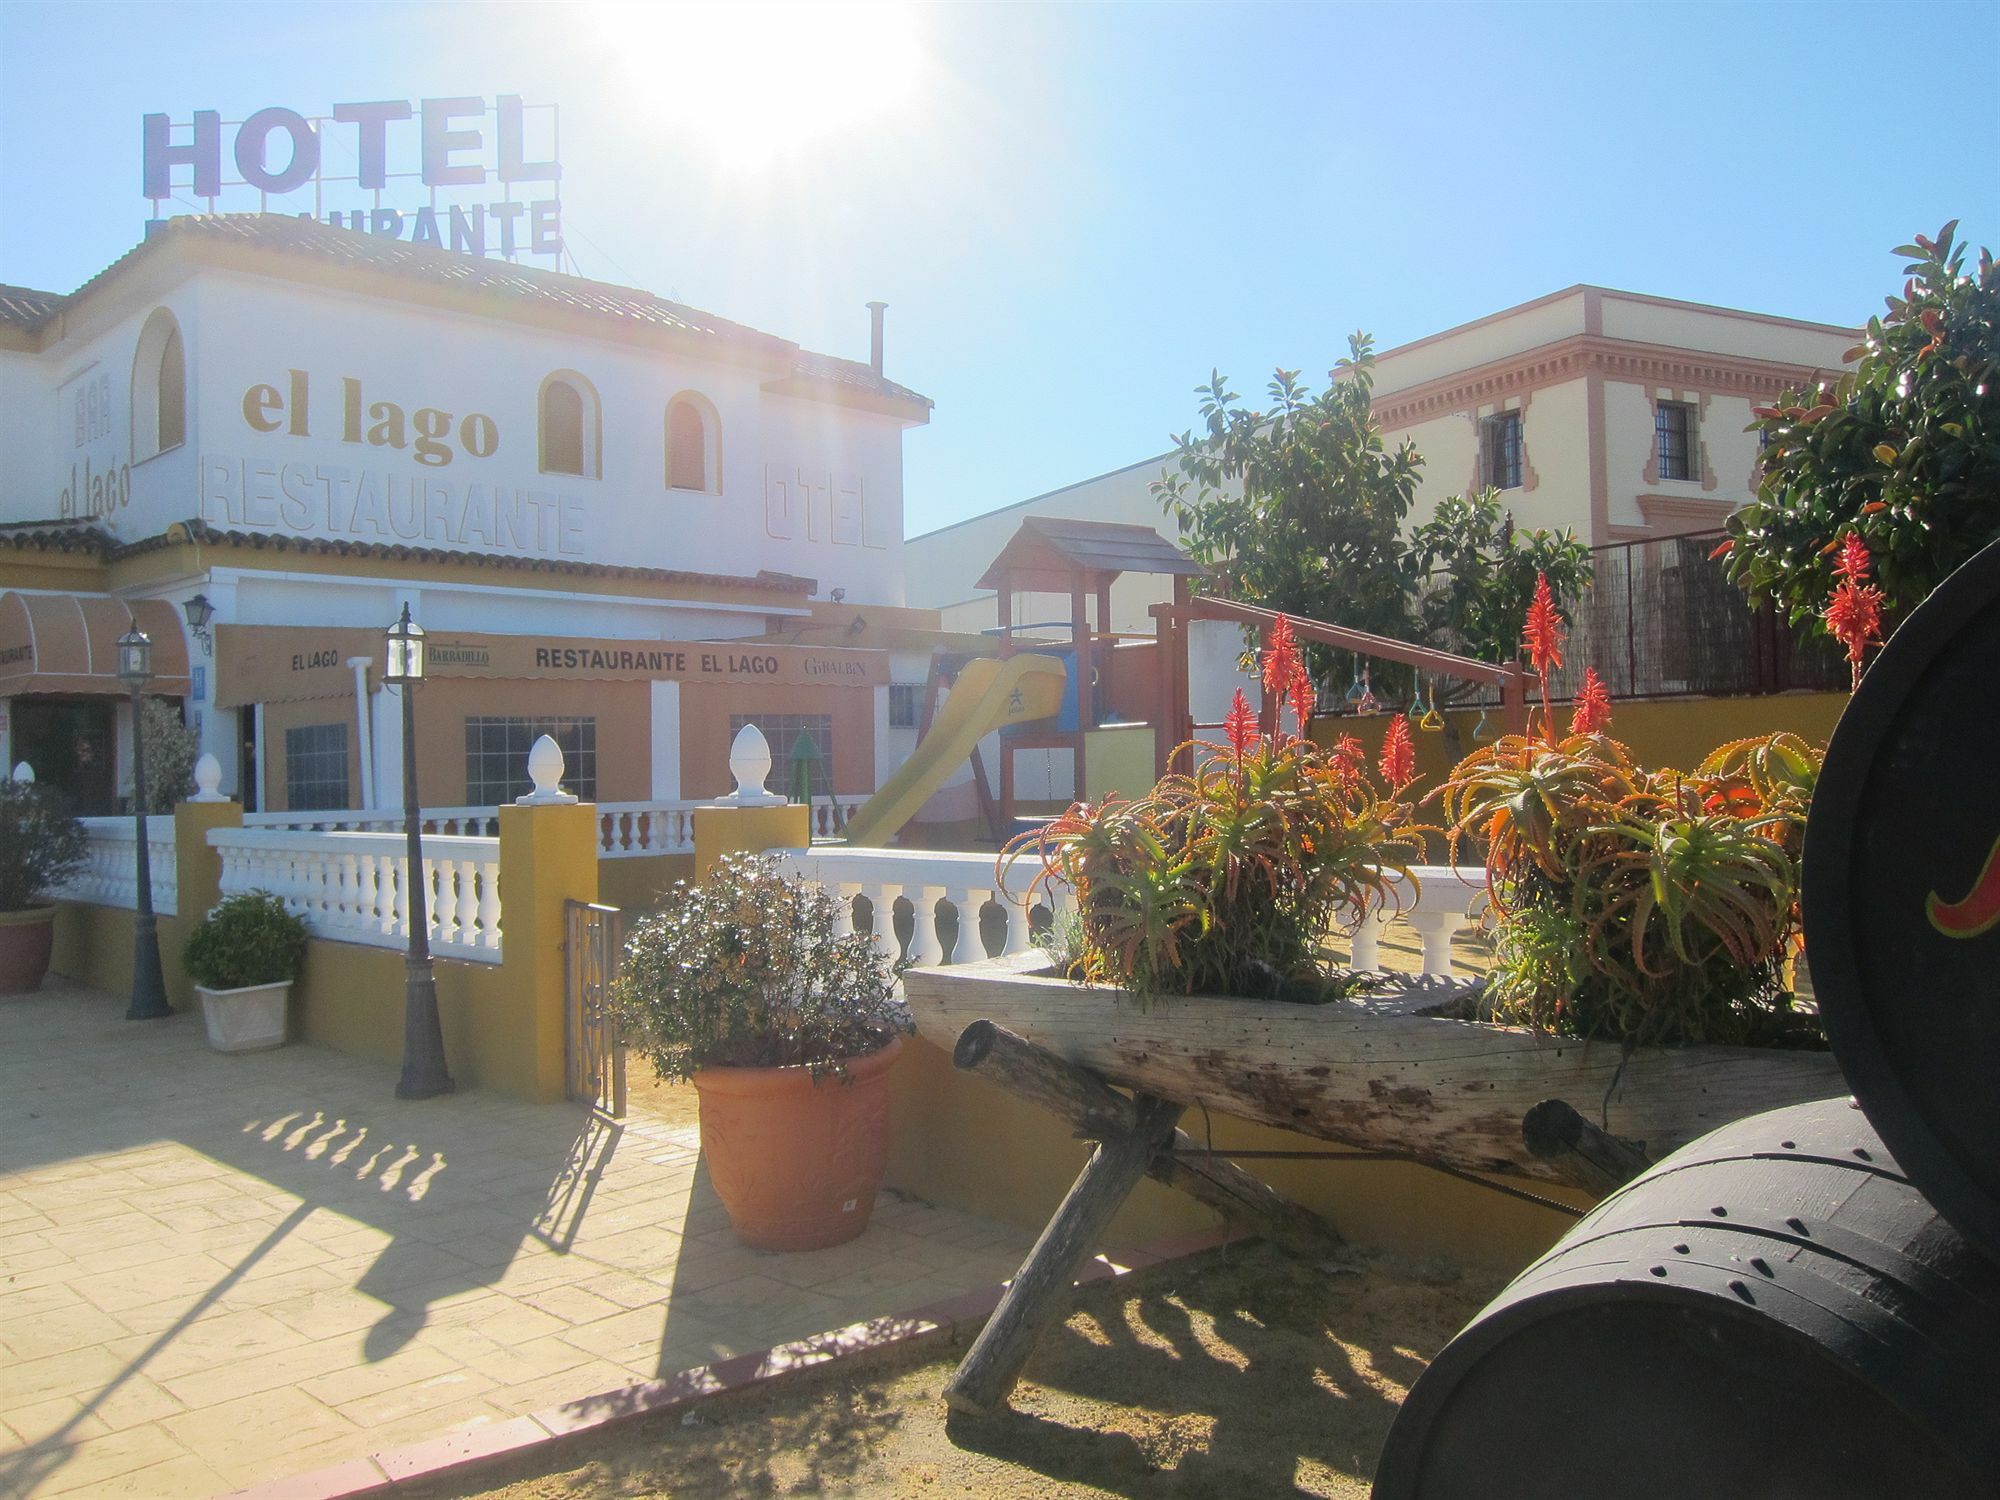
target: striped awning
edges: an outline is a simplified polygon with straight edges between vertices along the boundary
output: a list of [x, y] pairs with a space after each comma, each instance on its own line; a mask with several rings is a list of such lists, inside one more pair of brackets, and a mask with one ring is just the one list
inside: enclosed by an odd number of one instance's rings
[[122, 694], [129, 691], [117, 676], [117, 640], [136, 623], [153, 641], [153, 678], [146, 688], [150, 694], [184, 697], [190, 690], [188, 648], [181, 612], [170, 601], [151, 599], [126, 600], [107, 595], [12, 592], [0, 593], [0, 699], [33, 694]]

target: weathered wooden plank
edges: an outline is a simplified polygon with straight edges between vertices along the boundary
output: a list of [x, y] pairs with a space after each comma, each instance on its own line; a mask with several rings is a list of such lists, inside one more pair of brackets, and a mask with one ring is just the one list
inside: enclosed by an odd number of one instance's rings
[[1128, 1134], [1099, 1144], [946, 1387], [945, 1399], [953, 1409], [971, 1414], [987, 1414], [1003, 1407], [1035, 1345], [1064, 1312], [1075, 1274], [1156, 1154], [1171, 1140], [1182, 1105], [1144, 1096], [1135, 1101], [1138, 1125]]
[[1365, 1001], [1314, 1006], [1209, 997], [1162, 997], [1142, 1006], [1112, 990], [1081, 987], [1036, 970], [1047, 960], [1028, 954], [963, 965], [908, 970], [903, 982], [921, 1034], [948, 1049], [971, 1022], [985, 1018], [1123, 1087], [1365, 1149], [1398, 1150], [1461, 1169], [1511, 1172], [1563, 1183], [1571, 1180], [1560, 1166], [1536, 1158], [1522, 1139], [1521, 1118], [1536, 1104], [1553, 1097], [1579, 1102], [1615, 1136], [1643, 1141], [1661, 1157], [1724, 1123], [1759, 1111], [1846, 1091], [1831, 1054], [1712, 1046], [1640, 1049], [1540, 1035], [1523, 1029], [1372, 1010]]
[[1522, 1135], [1527, 1148], [1538, 1159], [1557, 1167], [1568, 1179], [1600, 1195], [1607, 1194], [1642, 1174], [1654, 1162], [1644, 1142], [1624, 1140], [1594, 1125], [1565, 1100], [1549, 1099], [1537, 1104], [1522, 1117]]
[[[1138, 1127], [1138, 1107], [1094, 1075], [984, 1019], [967, 1026], [953, 1048], [954, 1065], [993, 1082], [1064, 1120], [1080, 1136], [1095, 1140], [1116, 1139]], [[1147, 1174], [1217, 1210], [1226, 1218], [1304, 1257], [1323, 1257], [1338, 1249], [1343, 1241], [1327, 1222], [1232, 1162], [1217, 1157], [1180, 1158], [1170, 1152], [1197, 1149], [1197, 1141], [1177, 1129], [1168, 1145], [1147, 1167]]]

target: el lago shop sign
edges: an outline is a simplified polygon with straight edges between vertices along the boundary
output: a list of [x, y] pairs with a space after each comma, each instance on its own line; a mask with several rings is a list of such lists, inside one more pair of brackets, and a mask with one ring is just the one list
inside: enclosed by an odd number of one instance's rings
[[[766, 683], [787, 686], [881, 687], [889, 684], [888, 654], [884, 651], [795, 646], [745, 642], [641, 641], [435, 633], [428, 638], [426, 676], [442, 679], [649, 680], [723, 684]], [[351, 695], [354, 690], [353, 658], [365, 658], [379, 679], [383, 633], [366, 629], [223, 625], [217, 627], [218, 707]]]

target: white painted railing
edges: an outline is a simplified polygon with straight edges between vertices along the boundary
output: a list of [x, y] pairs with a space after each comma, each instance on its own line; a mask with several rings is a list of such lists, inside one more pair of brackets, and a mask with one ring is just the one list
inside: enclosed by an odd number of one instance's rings
[[[405, 823], [404, 814], [396, 809], [268, 812], [244, 813], [242, 826], [256, 829], [325, 832], [402, 832]], [[422, 830], [426, 837], [435, 834], [445, 836], [493, 837], [498, 833], [498, 807], [464, 806], [460, 807], [428, 807], [422, 810]]]
[[[1030, 860], [1014, 864], [1003, 887], [991, 853], [849, 848], [833, 847], [779, 852], [782, 869], [789, 874], [821, 883], [837, 898], [847, 928], [871, 933], [924, 967], [1020, 952], [1031, 946], [1029, 912], [1019, 903], [1038, 867]], [[908, 903], [911, 932], [906, 944], [897, 939], [884, 914], [894, 912], [899, 897]], [[996, 929], [1005, 923], [996, 954], [981, 939], [982, 914], [989, 906], [997, 907], [999, 916], [987, 919]], [[857, 898], [867, 901], [865, 911], [857, 906]]]
[[[87, 837], [86, 862], [67, 884], [52, 893], [62, 899], [137, 910], [137, 881], [134, 819], [130, 816], [81, 818]], [[152, 902], [156, 914], [177, 915], [177, 852], [174, 817], [154, 814], [147, 819]]]
[[[224, 897], [259, 888], [273, 892], [321, 938], [400, 949], [407, 945], [409, 925], [406, 845], [401, 833], [218, 827], [206, 836], [222, 858], [220, 889]], [[502, 914], [497, 837], [426, 835], [423, 864], [430, 947], [439, 956], [497, 963], [502, 957]]]
[[[912, 932], [898, 950], [924, 967], [1020, 952], [1030, 946], [1029, 915], [1018, 902], [1039, 866], [1030, 858], [1013, 865], [1003, 890], [992, 854], [832, 847], [781, 852], [781, 867], [787, 873], [821, 883], [834, 894], [851, 926], [880, 935], [885, 931], [879, 916], [860, 916], [856, 898], [865, 898], [870, 914], [893, 909], [898, 898], [908, 901]], [[1400, 886], [1401, 906], [1373, 912], [1352, 934], [1352, 967], [1368, 972], [1379, 968], [1381, 938], [1390, 924], [1401, 921], [1415, 931], [1422, 944], [1422, 971], [1429, 976], [1452, 974], [1451, 941], [1457, 932], [1476, 920], [1472, 910], [1484, 895], [1483, 872], [1443, 866], [1416, 867], [1416, 889]], [[1006, 928], [996, 954], [980, 941], [980, 914], [989, 904], [997, 905]], [[1067, 888], [1058, 888], [1057, 905], [1067, 904]]]

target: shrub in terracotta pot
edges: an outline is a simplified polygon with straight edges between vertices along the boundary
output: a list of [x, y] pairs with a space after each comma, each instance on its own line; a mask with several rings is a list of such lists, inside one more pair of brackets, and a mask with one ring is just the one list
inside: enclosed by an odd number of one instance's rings
[[38, 990], [45, 978], [51, 955], [55, 908], [51, 894], [83, 865], [87, 851], [87, 835], [60, 791], [30, 782], [0, 780], [0, 995]]
[[741, 1241], [758, 1249], [817, 1249], [852, 1239], [865, 1229], [886, 1161], [888, 1143], [887, 1074], [911, 1025], [894, 988], [899, 970], [866, 935], [838, 933], [835, 902], [820, 888], [783, 877], [768, 856], [733, 856], [697, 884], [677, 883], [659, 909], [637, 922], [628, 940], [613, 998], [626, 1034], [664, 1078], [691, 1080], [698, 1092], [703, 1148], [712, 1180]]
[[254, 1051], [284, 1044], [289, 990], [303, 963], [308, 932], [304, 923], [270, 892], [261, 890], [236, 894], [223, 901], [189, 933], [183, 952], [183, 965], [194, 982], [211, 1046], [223, 1052]]

